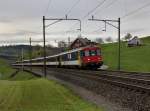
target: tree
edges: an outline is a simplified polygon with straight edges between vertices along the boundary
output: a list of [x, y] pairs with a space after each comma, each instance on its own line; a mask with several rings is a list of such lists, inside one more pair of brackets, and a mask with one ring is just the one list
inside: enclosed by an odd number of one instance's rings
[[65, 41], [59, 41], [58, 44], [59, 49], [60, 48], [64, 48], [68, 46], [67, 45]]
[[96, 38], [96, 42], [101, 44], [104, 43], [103, 39], [101, 38]]
[[127, 33], [124, 38], [126, 41], [130, 40], [132, 37], [133, 36], [129, 33]]
[[106, 38], [107, 43], [108, 42], [112, 42], [113, 41], [111, 37], [107, 37], [109, 38]]

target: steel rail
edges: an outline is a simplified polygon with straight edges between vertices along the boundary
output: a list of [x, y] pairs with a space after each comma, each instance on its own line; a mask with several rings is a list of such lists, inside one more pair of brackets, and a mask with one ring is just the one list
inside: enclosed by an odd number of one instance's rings
[[59, 72], [59, 75], [64, 75], [62, 76], [66, 75], [66, 77], [69, 77], [70, 75], [76, 77], [86, 78], [92, 80], [94, 80], [100, 82], [105, 82], [115, 85], [122, 87], [128, 88], [132, 89], [139, 90], [146, 92], [150, 92], [150, 86], [138, 85], [140, 84], [127, 83], [124, 81], [120, 81], [116, 80], [118, 79], [114, 80], [110, 78], [104, 78], [100, 76], [85, 74], [78, 74], [74, 72], [69, 72], [68, 74], [65, 70], [64, 72], [61, 70], [62, 71], [58, 70], [56, 71]]
[[[127, 87], [138, 90], [138, 89], [143, 91], [150, 92], [150, 80], [138, 78], [132, 77], [121, 76], [119, 75], [120, 76], [113, 74], [112, 75], [110, 70], [110, 72], [108, 71], [109, 72], [105, 71], [109, 74], [105, 74], [98, 72], [97, 74], [97, 71], [89, 71], [69, 69], [57, 68], [47, 68], [47, 71], [53, 71], [57, 73], [59, 73], [59, 75], [71, 75], [75, 77], [78, 77], [91, 79], [97, 81], [101, 82], [99, 81], [107, 82], [117, 85], [121, 85], [123, 87]], [[118, 72], [117, 70], [116, 74]], [[113, 72], [114, 74], [114, 71]]]
[[115, 75], [116, 77], [116, 75], [120, 76], [129, 77], [143, 79], [150, 80], [150, 73], [144, 73], [136, 72], [132, 72], [118, 71], [103, 70], [98, 71], [84, 70], [79, 70], [71, 69], [67, 69], [65, 70], [72, 71], [80, 71], [80, 73], [87, 73], [100, 74], [98, 75], [102, 74]]

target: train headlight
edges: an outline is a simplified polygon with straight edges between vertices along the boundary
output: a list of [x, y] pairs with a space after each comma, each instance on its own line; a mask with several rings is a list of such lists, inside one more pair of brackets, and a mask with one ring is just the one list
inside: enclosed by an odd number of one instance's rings
[[86, 59], [89, 61], [90, 61], [90, 59]]
[[98, 60], [101, 60], [101, 58], [98, 58]]

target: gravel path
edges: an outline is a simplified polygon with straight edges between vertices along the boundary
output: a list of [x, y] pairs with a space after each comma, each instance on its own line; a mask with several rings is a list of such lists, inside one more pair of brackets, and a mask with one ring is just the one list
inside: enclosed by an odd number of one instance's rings
[[109, 111], [132, 111], [132, 110], [125, 108], [123, 108], [116, 104], [112, 103], [111, 103], [103, 97], [100, 95], [98, 95], [94, 93], [93, 92], [81, 87], [65, 81], [58, 79], [52, 76], [48, 75], [48, 77], [47, 75], [48, 79], [57, 81], [58, 82], [70, 88], [71, 88], [71, 91], [72, 89], [75, 93], [76, 94], [83, 98], [84, 99], [92, 103], [96, 104], [96, 105], [104, 108], [104, 110]]

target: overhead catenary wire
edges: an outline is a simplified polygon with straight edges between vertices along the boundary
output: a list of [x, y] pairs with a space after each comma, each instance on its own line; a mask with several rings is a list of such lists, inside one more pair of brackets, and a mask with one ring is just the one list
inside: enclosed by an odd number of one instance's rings
[[[115, 4], [118, 0], [114, 0], [112, 1], [107, 5], [102, 9], [104, 10], [105, 9], [110, 7]], [[98, 29], [91, 32], [92, 33], [100, 31], [101, 28], [98, 28]], [[97, 11], [92, 15], [95, 15], [103, 10], [97, 10], [99, 11]]]
[[[46, 16], [49, 10], [50, 5], [52, 1], [53, 0], [48, 0], [47, 6], [45, 10], [43, 15]], [[35, 28], [37, 29], [42, 28], [42, 26], [38, 26], [38, 27]]]
[[[66, 14], [66, 17], [70, 12], [71, 14], [71, 12], [77, 5], [81, 0], [77, 0], [72, 6]], [[45, 13], [45, 15], [46, 15], [49, 9], [50, 5], [52, 1], [53, 0], [49, 0]], [[58, 22], [62, 21], [63, 20], [59, 20], [57, 21], [56, 21], [46, 26], [47, 27]]]
[[97, 9], [104, 4], [107, 0], [104, 0], [101, 2], [95, 7], [91, 10], [84, 16], [81, 18], [84, 19], [87, 17]]
[[[97, 9], [104, 4], [107, 0], [104, 0], [102, 1], [95, 7], [89, 11], [88, 12], [88, 13], [84, 15], [81, 19], [83, 20], [87, 17]], [[74, 25], [69, 28], [70, 31], [76, 24], [77, 26], [77, 24], [76, 22]]]
[[53, 0], [49, 0], [44, 14], [46, 16], [48, 12], [50, 5], [52, 1]]
[[72, 5], [72, 6], [66, 14], [67, 15], [71, 13], [72, 11], [78, 4], [81, 0], [77, 0], [75, 3], [75, 4]]
[[[92, 13], [98, 8], [105, 3], [106, 0], [101, 1], [96, 7], [95, 7], [91, 10], [84, 16], [81, 18], [84, 19], [90, 15]], [[72, 10], [73, 10], [76, 5], [77, 7], [77, 4], [82, 0], [78, 0], [74, 3], [76, 4], [73, 4], [73, 5], [66, 14], [66, 15], [70, 14]], [[49, 0], [45, 13], [46, 16], [47, 13], [52, 0]], [[77, 22], [74, 26], [73, 24], [73, 27], [77, 24]], [[69, 30], [73, 28], [72, 27], [70, 28], [69, 29]]]
[[[118, 1], [119, 0], [113, 0], [113, 1], [108, 4], [108, 5], [103, 8], [103, 10], [112, 6], [112, 5]], [[102, 10], [100, 10], [96, 11], [93, 15], [96, 15], [98, 13], [102, 11]]]
[[140, 11], [145, 8], [149, 7], [150, 6], [150, 2], [146, 4], [130, 12], [126, 14], [121, 17], [122, 19], [127, 18], [127, 17], [132, 15]]
[[[133, 14], [138, 13], [136, 12], [140, 11], [145, 8], [149, 6], [150, 6], [150, 3], [148, 3], [144, 5], [128, 13], [121, 17], [123, 19], [127, 17], [132, 15]], [[104, 8], [107, 8], [114, 4], [114, 2], [115, 4], [117, 0], [115, 0], [113, 1]], [[96, 32], [100, 30], [99, 28], [98, 30], [93, 31], [91, 32]], [[95, 14], [99, 13], [98, 12], [98, 11], [94, 13]]]

